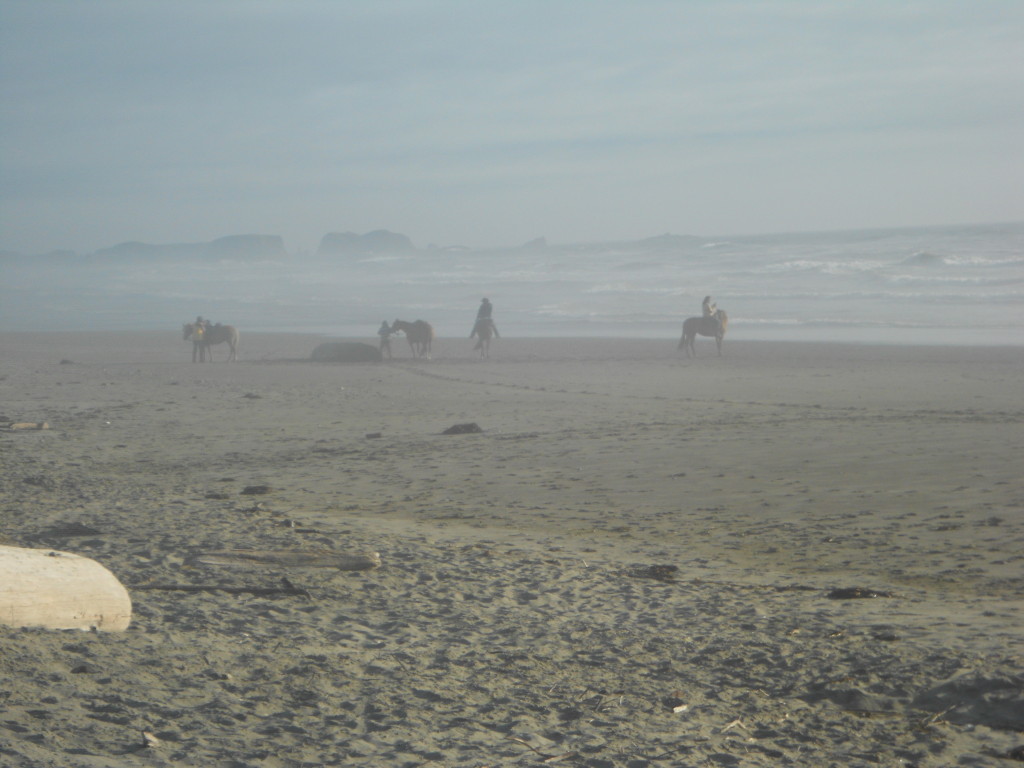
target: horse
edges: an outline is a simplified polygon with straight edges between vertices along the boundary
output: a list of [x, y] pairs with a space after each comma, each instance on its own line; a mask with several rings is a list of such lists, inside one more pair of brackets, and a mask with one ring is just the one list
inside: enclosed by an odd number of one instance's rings
[[489, 357], [489, 349], [491, 338], [500, 338], [500, 335], [492, 319], [488, 318], [479, 318], [476, 322], [469, 338], [477, 337], [477, 342], [473, 349], [480, 351], [480, 356], [483, 358]]
[[413, 323], [396, 319], [392, 325], [392, 331], [400, 331], [404, 333], [408, 341], [414, 357], [426, 356], [429, 360], [432, 342], [435, 336], [433, 327], [425, 321], [417, 320]]
[[183, 327], [183, 339], [187, 340], [191, 337], [193, 341], [193, 362], [205, 362], [207, 353], [209, 353], [211, 363], [213, 359], [210, 345], [227, 342], [230, 349], [227, 362], [237, 361], [237, 348], [239, 340], [239, 333], [234, 326], [217, 324], [212, 326], [200, 327], [193, 323], [185, 323]]
[[682, 329], [682, 336], [677, 349], [684, 349], [688, 357], [695, 356], [695, 349], [694, 344], [695, 338], [698, 334], [715, 338], [719, 356], [721, 355], [722, 343], [728, 325], [728, 316], [724, 310], [718, 309], [714, 316], [718, 322], [713, 322], [712, 318], [698, 317], [690, 317], [684, 321]]

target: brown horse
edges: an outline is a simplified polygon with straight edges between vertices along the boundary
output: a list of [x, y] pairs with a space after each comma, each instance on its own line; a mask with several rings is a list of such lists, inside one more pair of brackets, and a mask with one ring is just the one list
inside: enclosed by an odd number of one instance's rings
[[392, 331], [400, 331], [404, 333], [408, 341], [414, 357], [430, 357], [431, 347], [434, 337], [434, 328], [424, 320], [418, 320], [412, 323], [396, 319], [392, 325]]
[[721, 355], [722, 343], [728, 325], [728, 316], [724, 310], [718, 309], [714, 318], [696, 317], [691, 317], [685, 320], [683, 324], [682, 336], [677, 349], [682, 349], [686, 351], [687, 356], [695, 356], [695, 349], [694, 344], [695, 338], [698, 334], [715, 338], [719, 355]]
[[477, 342], [473, 349], [479, 351], [482, 358], [489, 357], [489, 348], [492, 337], [500, 339], [500, 335], [492, 319], [488, 318], [479, 318], [476, 322], [473, 330], [469, 338], [477, 337]]
[[207, 353], [213, 362], [211, 345], [220, 343], [227, 342], [230, 348], [228, 362], [237, 361], [237, 350], [239, 339], [239, 333], [234, 326], [217, 324], [203, 328], [193, 323], [185, 323], [183, 327], [183, 339], [187, 340], [191, 337], [193, 344], [192, 362], [205, 362]]

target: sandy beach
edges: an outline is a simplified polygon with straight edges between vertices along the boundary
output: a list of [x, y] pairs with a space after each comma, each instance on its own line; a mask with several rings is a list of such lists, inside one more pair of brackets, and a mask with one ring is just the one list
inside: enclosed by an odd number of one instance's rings
[[[48, 430], [0, 430], [0, 543], [78, 553], [103, 563], [129, 588], [135, 613], [127, 632], [111, 633], [0, 627], [0, 765], [56, 768], [146, 766], [590, 766], [1008, 766], [1024, 746], [1024, 398], [1024, 349], [766, 343], [727, 339], [722, 358], [705, 338], [689, 360], [668, 340], [499, 339], [487, 361], [476, 358], [467, 339], [439, 338], [430, 360], [414, 360], [401, 339], [388, 363], [310, 363], [318, 336], [242, 334], [239, 362], [190, 363], [190, 346], [171, 333], [0, 333], [0, 422], [47, 422]], [[321, 566], [310, 553], [380, 553], [380, 568], [356, 572]], [[297, 553], [293, 563], [219, 560], [208, 555], [233, 549]], [[473, 423], [480, 432], [443, 434], [451, 426]]]

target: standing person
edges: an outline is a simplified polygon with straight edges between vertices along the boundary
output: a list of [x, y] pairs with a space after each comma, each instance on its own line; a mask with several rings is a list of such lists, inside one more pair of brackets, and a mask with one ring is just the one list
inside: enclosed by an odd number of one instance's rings
[[471, 339], [475, 334], [479, 325], [482, 320], [490, 321], [492, 317], [493, 306], [488, 298], [483, 298], [477, 312], [476, 319], [474, 323], [473, 330], [470, 335]]
[[377, 333], [380, 338], [379, 348], [383, 356], [385, 352], [388, 359], [392, 357], [390, 341], [390, 335], [392, 334], [393, 330], [385, 319], [382, 323]]

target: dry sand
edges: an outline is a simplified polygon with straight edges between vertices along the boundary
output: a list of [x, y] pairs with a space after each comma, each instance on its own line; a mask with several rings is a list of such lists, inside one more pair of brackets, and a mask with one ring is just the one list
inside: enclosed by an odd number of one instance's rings
[[[400, 340], [392, 363], [346, 365], [309, 363], [315, 336], [242, 334], [241, 362], [192, 365], [189, 347], [171, 334], [0, 334], [0, 420], [49, 422], [49, 431], [0, 433], [0, 534], [10, 544], [73, 551], [102, 561], [130, 588], [135, 614], [129, 631], [117, 634], [0, 628], [0, 764], [7, 766], [594, 766], [1005, 766], [1024, 742], [1021, 604], [1024, 596], [1024, 352], [1019, 348], [926, 348], [727, 342], [723, 358], [702, 338], [693, 361], [676, 352], [675, 341], [500, 339], [487, 362], [474, 358], [469, 340], [441, 339], [431, 360], [414, 361]], [[359, 573], [301, 566], [201, 564], [197, 554], [237, 548], [381, 553], [382, 568]], [[831, 599], [831, 589], [889, 592], [891, 597]], [[483, 432], [443, 436], [445, 428], [471, 421]]]

